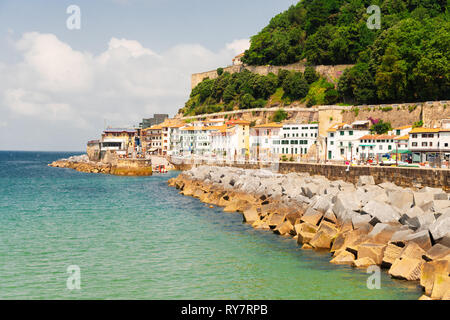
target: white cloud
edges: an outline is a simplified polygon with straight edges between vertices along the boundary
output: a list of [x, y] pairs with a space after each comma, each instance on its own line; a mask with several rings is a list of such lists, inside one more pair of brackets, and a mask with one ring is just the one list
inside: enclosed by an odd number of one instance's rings
[[250, 46], [250, 40], [248, 39], [239, 39], [241, 40], [236, 40], [231, 43], [227, 44], [226, 47], [229, 50], [233, 50], [236, 55], [240, 54], [246, 51]]
[[[138, 124], [143, 117], [148, 117], [155, 113], [168, 113], [173, 116], [187, 99], [190, 91], [190, 74], [205, 71], [230, 64], [233, 57], [248, 47], [248, 40], [237, 40], [225, 45], [223, 49], [215, 52], [197, 44], [180, 44], [164, 52], [157, 53], [134, 40], [113, 38], [109, 42], [106, 50], [98, 55], [75, 50], [52, 34], [32, 32], [24, 34], [15, 44], [20, 60], [18, 64], [6, 65], [0, 62], [0, 71], [3, 76], [0, 79], [0, 123], [8, 123], [8, 130], [12, 127], [23, 127], [21, 134], [14, 141], [20, 144], [16, 149], [28, 149], [28, 143], [38, 150], [40, 144], [48, 146], [53, 144], [60, 149], [65, 145], [64, 149], [70, 150], [83, 148], [86, 140], [99, 136], [105, 120], [107, 124], [116, 125]], [[10, 141], [1, 139], [0, 149], [15, 147], [6, 144]], [[39, 141], [32, 141], [33, 135], [39, 129]], [[5, 129], [5, 125], [0, 125], [0, 136]], [[57, 127], [58, 135], [53, 132]]]

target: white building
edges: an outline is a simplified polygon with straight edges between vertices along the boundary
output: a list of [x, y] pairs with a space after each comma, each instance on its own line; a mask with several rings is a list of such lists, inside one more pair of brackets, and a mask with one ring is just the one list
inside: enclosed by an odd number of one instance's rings
[[217, 158], [225, 158], [229, 160], [240, 160], [250, 156], [250, 122], [241, 120], [231, 120], [226, 122], [224, 126], [220, 126], [216, 127], [212, 126], [208, 128], [211, 138], [211, 151]]
[[209, 153], [210, 149], [210, 132], [206, 127], [202, 126], [197, 126], [186, 126], [180, 129], [180, 153], [185, 154], [201, 155], [205, 155]]
[[[268, 123], [270, 124], [258, 125], [250, 128], [250, 138], [249, 142], [250, 146], [250, 158], [256, 161], [265, 160], [269, 160], [275, 157], [278, 159], [279, 149], [279, 140], [280, 132], [284, 125], [277, 123]], [[274, 145], [274, 141], [278, 141], [278, 145]]]
[[327, 130], [327, 160], [343, 161], [357, 159], [360, 149], [360, 139], [364, 136], [369, 135], [370, 131], [369, 129], [370, 125], [370, 121], [357, 121], [351, 124], [339, 123], [335, 124]]

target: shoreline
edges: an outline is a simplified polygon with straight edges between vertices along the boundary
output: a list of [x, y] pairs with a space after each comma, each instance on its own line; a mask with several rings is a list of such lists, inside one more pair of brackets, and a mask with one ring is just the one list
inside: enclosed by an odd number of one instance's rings
[[356, 185], [342, 181], [331, 181], [321, 176], [311, 176], [307, 173], [274, 174], [267, 170], [255, 170], [224, 167], [201, 166], [181, 173], [178, 177], [168, 180], [168, 186], [178, 188], [181, 194], [194, 197], [207, 204], [223, 207], [225, 212], [242, 212], [244, 222], [252, 225], [255, 229], [270, 230], [282, 236], [293, 237], [304, 250], [329, 251], [332, 255], [331, 263], [350, 265], [356, 268], [366, 268], [376, 265], [387, 271], [392, 278], [418, 282], [425, 292], [420, 299], [450, 300], [450, 196], [441, 189], [426, 187], [420, 190], [402, 188], [390, 183], [383, 183], [376, 185], [371, 176], [362, 176]]

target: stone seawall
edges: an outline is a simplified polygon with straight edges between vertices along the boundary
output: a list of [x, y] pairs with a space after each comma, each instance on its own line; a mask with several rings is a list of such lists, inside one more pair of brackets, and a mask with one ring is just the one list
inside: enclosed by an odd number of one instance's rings
[[63, 168], [68, 168], [87, 173], [94, 173], [107, 174], [121, 176], [152, 176], [152, 169], [151, 162], [146, 160], [139, 160], [123, 159], [117, 160], [117, 163], [113, 164], [91, 161], [85, 156], [79, 156], [66, 159], [59, 160], [49, 164], [50, 167]]
[[296, 163], [286, 162], [281, 162], [278, 164], [271, 164], [243, 162], [219, 162], [209, 163], [205, 161], [198, 161], [195, 163], [174, 163], [176, 170], [184, 171], [200, 165], [211, 164], [222, 167], [227, 166], [249, 169], [272, 168], [280, 173], [307, 173], [313, 175], [320, 175], [325, 177], [330, 180], [341, 180], [352, 183], [356, 183], [360, 176], [372, 176], [376, 183], [391, 182], [399, 186], [412, 188], [431, 187], [442, 188], [443, 190], [450, 191], [450, 170], [446, 169], [420, 168], [385, 167], [353, 166], [349, 167], [344, 165], [331, 164]]
[[377, 185], [372, 176], [360, 176], [356, 185], [341, 180], [330, 181], [322, 176], [311, 176], [306, 173], [275, 174], [268, 170], [255, 170], [226, 167], [199, 166], [185, 172], [168, 181], [169, 186], [178, 188], [181, 194], [194, 197], [207, 204], [223, 207], [225, 212], [233, 213], [238, 212], [243, 214], [243, 221], [256, 229], [269, 230], [282, 236], [293, 237], [304, 250], [328, 250], [332, 255], [331, 264], [351, 265], [356, 268], [366, 268], [376, 266], [386, 270], [392, 278], [417, 282], [423, 288], [424, 294], [420, 299], [450, 299], [450, 196], [441, 189], [427, 187], [417, 190], [402, 188], [391, 183], [382, 183]]

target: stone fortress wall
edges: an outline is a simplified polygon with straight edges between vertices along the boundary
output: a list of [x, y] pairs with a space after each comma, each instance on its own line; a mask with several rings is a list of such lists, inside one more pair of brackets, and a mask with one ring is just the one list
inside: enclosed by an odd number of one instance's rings
[[[236, 65], [230, 66], [223, 68], [224, 72], [228, 72], [232, 74], [241, 72], [245, 70], [261, 75], [267, 75], [270, 73], [278, 74], [279, 70], [287, 70], [291, 71], [304, 72], [306, 66], [304, 62], [296, 63], [284, 66], [258, 66]], [[341, 76], [343, 71], [348, 68], [354, 65], [319, 65], [315, 66], [316, 73], [317, 72], [328, 79], [329, 81], [334, 82]], [[191, 89], [195, 88], [201, 81], [207, 78], [214, 79], [218, 77], [217, 71], [215, 70], [205, 72], [193, 74], [191, 77]]]

